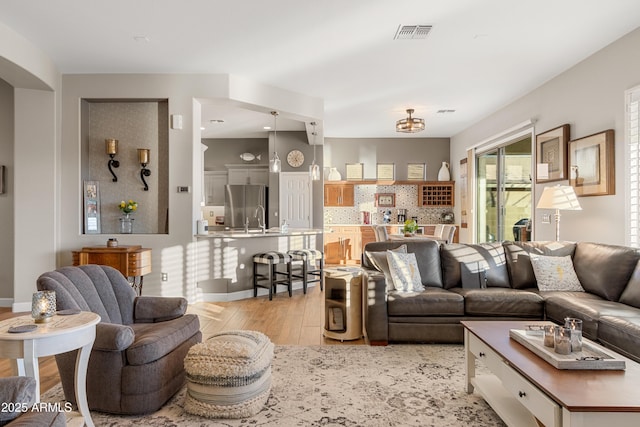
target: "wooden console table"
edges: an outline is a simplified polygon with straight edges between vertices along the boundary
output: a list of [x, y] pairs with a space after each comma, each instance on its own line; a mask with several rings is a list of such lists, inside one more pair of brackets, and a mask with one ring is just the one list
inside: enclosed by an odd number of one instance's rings
[[89, 264], [108, 265], [120, 271], [128, 280], [140, 296], [142, 294], [143, 276], [151, 272], [151, 249], [147, 248], [143, 248], [139, 245], [109, 247], [105, 246], [85, 247], [78, 251], [73, 251], [73, 265], [76, 266]]

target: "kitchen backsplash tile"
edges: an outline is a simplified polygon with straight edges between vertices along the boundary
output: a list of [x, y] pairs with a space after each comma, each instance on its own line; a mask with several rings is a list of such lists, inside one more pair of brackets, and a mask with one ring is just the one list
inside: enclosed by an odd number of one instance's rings
[[[395, 185], [391, 186], [379, 185], [356, 185], [354, 196], [354, 207], [324, 207], [324, 224], [360, 224], [361, 218], [360, 211], [367, 211], [371, 213], [371, 220], [373, 224], [382, 223], [383, 211], [387, 209], [391, 210], [392, 223], [396, 223], [396, 209], [403, 208], [407, 210], [407, 219], [416, 216], [419, 224], [435, 224], [443, 222], [441, 217], [443, 213], [452, 212], [452, 208], [425, 208], [417, 206], [418, 192], [417, 185]], [[375, 193], [395, 193], [396, 199], [396, 206], [393, 208], [374, 207]]]

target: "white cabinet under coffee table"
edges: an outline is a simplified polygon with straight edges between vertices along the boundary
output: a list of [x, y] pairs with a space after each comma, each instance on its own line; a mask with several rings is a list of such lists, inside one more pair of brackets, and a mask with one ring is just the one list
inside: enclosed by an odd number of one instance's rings
[[[526, 325], [541, 324], [546, 322], [512, 321], [463, 321], [465, 342], [466, 378], [467, 393], [479, 392], [507, 425], [516, 427], [527, 426], [538, 426], [537, 420], [546, 427], [635, 427], [640, 425], [640, 396], [638, 389], [640, 382], [640, 364], [619, 356], [626, 361], [626, 370], [563, 370], [557, 369], [508, 336], [510, 329], [525, 329]], [[476, 375], [476, 359], [484, 364], [492, 374]]]

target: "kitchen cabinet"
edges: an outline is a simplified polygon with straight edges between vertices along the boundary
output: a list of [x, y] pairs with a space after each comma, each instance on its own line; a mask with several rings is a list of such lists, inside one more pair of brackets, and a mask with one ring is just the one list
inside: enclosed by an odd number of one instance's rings
[[269, 174], [267, 166], [265, 164], [264, 166], [251, 168], [228, 168], [228, 185], [245, 185], [249, 184], [254, 185], [269, 185]]
[[204, 171], [204, 178], [205, 200], [205, 205], [210, 206], [224, 206], [224, 187], [227, 183], [228, 178], [227, 176], [227, 172], [223, 171]]
[[418, 186], [418, 206], [423, 207], [454, 207], [454, 192], [455, 182], [451, 181], [439, 181], [437, 182], [428, 182]]
[[368, 226], [362, 226], [360, 227], [361, 235], [361, 254], [364, 253], [364, 249], [366, 245], [366, 244], [377, 241], [376, 240], [375, 233], [372, 226], [366, 225]]
[[342, 207], [345, 206], [354, 206], [354, 184], [324, 184], [324, 206]]
[[328, 264], [338, 265], [355, 264], [359, 264], [362, 252], [361, 241], [361, 235], [360, 226], [338, 226], [332, 228], [332, 232], [324, 234], [324, 242], [325, 262]]

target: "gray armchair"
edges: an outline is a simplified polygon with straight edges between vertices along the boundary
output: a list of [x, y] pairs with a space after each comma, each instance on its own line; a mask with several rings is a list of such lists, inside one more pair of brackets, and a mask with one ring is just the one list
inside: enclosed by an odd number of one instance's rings
[[[38, 290], [55, 290], [58, 310], [75, 309], [94, 312], [101, 316], [101, 322], [97, 325], [96, 337], [88, 365], [87, 380], [87, 399], [90, 410], [121, 414], [142, 414], [156, 411], [183, 386], [185, 379], [183, 361], [190, 347], [201, 341], [198, 316], [185, 314], [187, 303], [184, 298], [171, 298], [138, 296], [120, 272], [108, 266], [85, 265], [77, 267], [64, 267], [41, 275], [37, 282]], [[75, 404], [75, 392], [73, 382], [76, 351], [55, 356], [66, 399]]]
[[22, 426], [29, 427], [66, 427], [66, 416], [61, 411], [35, 411], [31, 409], [36, 400], [35, 392], [36, 390], [36, 382], [33, 378], [27, 377], [5, 377], [0, 379], [0, 402], [11, 406], [4, 407], [0, 414], [0, 426], [18, 427]]

